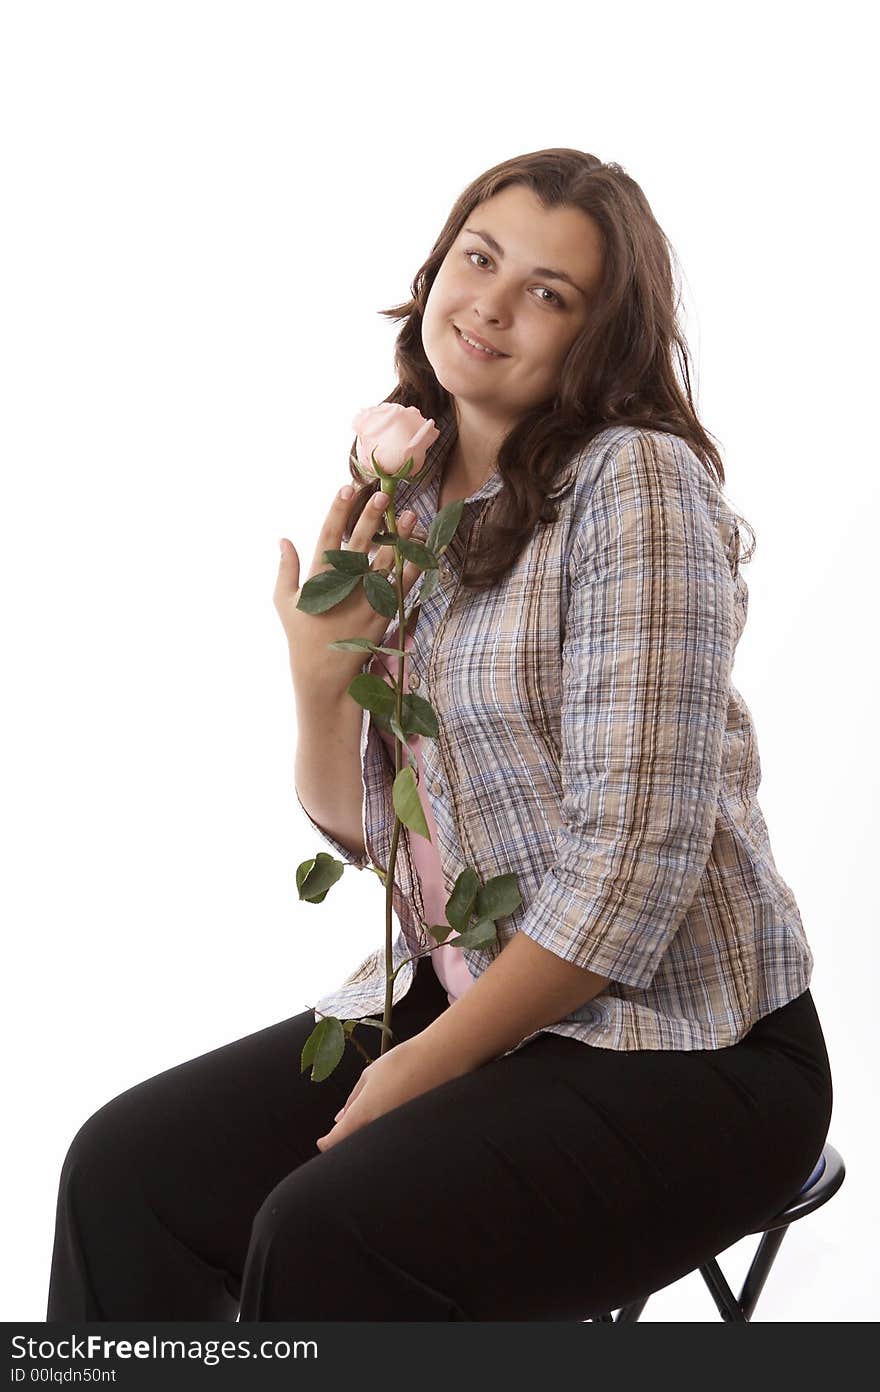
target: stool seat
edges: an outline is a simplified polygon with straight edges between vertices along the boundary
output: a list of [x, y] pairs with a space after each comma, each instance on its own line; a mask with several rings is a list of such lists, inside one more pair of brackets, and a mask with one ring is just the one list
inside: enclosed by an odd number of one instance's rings
[[[839, 1189], [845, 1177], [845, 1168], [842, 1156], [827, 1142], [809, 1177], [778, 1214], [759, 1228], [747, 1231], [743, 1236], [761, 1233], [761, 1239], [746, 1276], [739, 1298], [734, 1295], [714, 1256], [698, 1267], [711, 1293], [723, 1320], [733, 1322], [749, 1322], [776, 1255], [790, 1224], [826, 1203]], [[650, 1295], [620, 1308], [615, 1318], [611, 1312], [591, 1317], [594, 1322], [633, 1322], [638, 1320]]]
[[807, 1189], [811, 1187], [824, 1171], [826, 1167], [826, 1159], [823, 1149], [823, 1152], [809, 1177], [797, 1192], [801, 1194]]

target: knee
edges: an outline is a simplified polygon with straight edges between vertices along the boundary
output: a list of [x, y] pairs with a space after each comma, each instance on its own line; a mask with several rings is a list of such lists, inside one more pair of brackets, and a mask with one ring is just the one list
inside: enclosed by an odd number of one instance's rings
[[359, 1319], [358, 1302], [349, 1291], [350, 1273], [361, 1269], [363, 1260], [358, 1229], [350, 1220], [344, 1197], [318, 1173], [327, 1159], [306, 1162], [268, 1193], [253, 1218], [243, 1278], [241, 1304], [241, 1320], [310, 1319]]
[[350, 1226], [345, 1194], [323, 1172], [320, 1157], [317, 1162], [308, 1162], [288, 1175], [267, 1194], [253, 1218], [251, 1232], [252, 1243], [264, 1248], [281, 1244], [296, 1251], [302, 1269], [310, 1253], [318, 1260], [322, 1251], [326, 1253], [330, 1230], [335, 1234], [334, 1243]]
[[74, 1186], [85, 1193], [94, 1192], [97, 1196], [120, 1174], [130, 1168], [130, 1155], [136, 1136], [121, 1100], [123, 1095], [110, 1100], [88, 1117], [75, 1134], [68, 1147], [61, 1169], [60, 1186], [63, 1191], [68, 1191]]

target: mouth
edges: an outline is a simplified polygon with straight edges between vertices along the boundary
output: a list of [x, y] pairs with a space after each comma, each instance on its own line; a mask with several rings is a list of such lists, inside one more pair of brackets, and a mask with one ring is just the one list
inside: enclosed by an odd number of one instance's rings
[[465, 334], [457, 326], [453, 325], [455, 331], [463, 348], [472, 356], [479, 356], [487, 360], [506, 358], [510, 355], [501, 352], [471, 333]]

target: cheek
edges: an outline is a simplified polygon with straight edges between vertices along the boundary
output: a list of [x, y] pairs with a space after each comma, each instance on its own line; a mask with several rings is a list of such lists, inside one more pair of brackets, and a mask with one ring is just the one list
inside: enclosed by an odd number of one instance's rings
[[441, 266], [432, 288], [432, 296], [436, 293], [438, 301], [451, 311], [461, 306], [472, 292], [473, 284], [464, 271], [453, 263], [445, 263]]
[[567, 349], [561, 341], [558, 332], [554, 332], [553, 326], [541, 325], [532, 325], [528, 335], [530, 364], [534, 375], [542, 379], [551, 378], [557, 374], [564, 359]]
[[436, 316], [435, 311], [437, 303], [432, 289], [424, 308], [421, 327], [421, 336], [423, 345], [426, 350], [430, 348], [436, 329]]
[[451, 310], [451, 300], [448, 280], [441, 270], [435, 280], [428, 297], [425, 308], [423, 323], [435, 331], [444, 319], [449, 317]]
[[552, 374], [558, 374], [561, 370], [575, 337], [567, 328], [563, 331], [557, 328], [552, 334], [548, 334], [544, 346], [544, 360]]

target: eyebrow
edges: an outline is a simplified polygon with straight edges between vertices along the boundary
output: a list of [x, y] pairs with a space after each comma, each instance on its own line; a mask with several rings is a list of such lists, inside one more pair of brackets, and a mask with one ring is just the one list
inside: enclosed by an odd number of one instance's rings
[[[549, 279], [554, 279], [566, 282], [586, 298], [588, 298], [586, 293], [566, 272], [546, 267], [534, 267], [532, 274], [539, 275]], [[484, 231], [472, 228], [463, 228], [464, 231], [481, 237], [499, 258], [503, 260], [504, 254], [503, 249], [493, 236]]]

